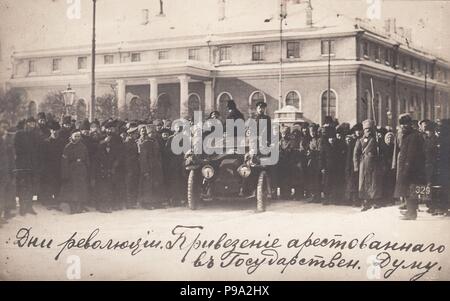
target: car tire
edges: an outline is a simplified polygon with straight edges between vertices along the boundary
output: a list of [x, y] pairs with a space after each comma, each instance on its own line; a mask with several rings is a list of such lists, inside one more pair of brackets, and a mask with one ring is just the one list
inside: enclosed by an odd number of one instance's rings
[[261, 171], [258, 178], [257, 186], [256, 201], [257, 201], [256, 212], [264, 212], [266, 208], [266, 205], [268, 201], [268, 191], [269, 179], [266, 171]]
[[196, 210], [198, 207], [198, 205], [200, 197], [199, 191], [200, 191], [198, 187], [195, 187], [198, 185], [197, 180], [197, 175], [195, 170], [191, 170], [189, 174], [188, 180], [187, 191], [188, 208], [192, 210]]

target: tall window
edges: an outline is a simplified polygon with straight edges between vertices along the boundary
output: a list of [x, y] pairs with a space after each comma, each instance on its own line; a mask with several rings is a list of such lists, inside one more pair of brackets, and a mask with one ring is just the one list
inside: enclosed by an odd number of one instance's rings
[[196, 94], [191, 94], [188, 99], [188, 116], [192, 118], [194, 117], [194, 112], [196, 111], [200, 111], [201, 109], [200, 103], [200, 99], [198, 95]]
[[321, 103], [322, 111], [321, 116], [322, 114], [322, 120], [324, 120], [325, 116], [331, 116], [336, 119], [336, 95], [331, 89], [330, 93], [330, 97], [328, 99], [328, 90], [325, 90], [322, 94], [321, 99]]
[[414, 58], [410, 58], [410, 71], [413, 75], [415, 71], [415, 62]]
[[378, 45], [374, 45], [374, 57], [376, 62], [380, 62], [380, 47]]
[[172, 105], [171, 100], [168, 94], [166, 93], [161, 93], [158, 98], [156, 111], [156, 115], [155, 117], [160, 119], [169, 118], [170, 116], [171, 109]]
[[255, 61], [260, 61], [264, 60], [264, 57], [265, 45], [263, 44], [252, 45], [252, 60]]
[[287, 42], [287, 58], [300, 58], [300, 42], [295, 41], [293, 42]]
[[231, 46], [223, 46], [219, 48], [219, 56], [220, 62], [232, 61], [231, 60]]
[[131, 62], [140, 62], [141, 60], [141, 53], [132, 53], [131, 56]]
[[333, 40], [322, 40], [321, 43], [321, 54], [324, 55], [331, 55], [335, 54], [335, 41]]
[[87, 68], [87, 57], [85, 56], [83, 57], [78, 57], [78, 70], [88, 69]]
[[114, 56], [112, 55], [104, 55], [104, 64], [113, 64], [114, 62]]
[[195, 48], [192, 48], [188, 50], [188, 59], [191, 60], [199, 60], [199, 49]]
[[385, 58], [384, 56], [385, 60], [385, 64], [387, 65], [391, 65], [392, 63], [391, 50], [388, 48], [386, 48], [385, 51], [385, 56], [384, 54]]
[[286, 95], [286, 99], [285, 101], [286, 105], [294, 106], [295, 108], [300, 109], [300, 98], [297, 92], [295, 91], [291, 91]]
[[365, 57], [369, 57], [369, 45], [368, 41], [364, 41], [363, 44], [363, 56]]
[[232, 99], [232, 97], [229, 93], [225, 92], [221, 94], [220, 95], [218, 101], [218, 110], [221, 116], [221, 119], [224, 121], [228, 113], [227, 108], [227, 102]]
[[52, 61], [52, 70], [53, 72], [57, 72], [60, 71], [60, 67], [61, 59], [59, 58], [54, 58]]
[[32, 73], [36, 72], [35, 61], [33, 60], [29, 60], [28, 63], [28, 73]]
[[158, 60], [167, 60], [168, 58], [168, 51], [166, 50], [160, 50], [162, 51], [158, 51]]

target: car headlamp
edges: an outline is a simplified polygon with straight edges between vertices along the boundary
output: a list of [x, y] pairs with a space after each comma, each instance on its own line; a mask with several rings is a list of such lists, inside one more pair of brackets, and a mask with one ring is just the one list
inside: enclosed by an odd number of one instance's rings
[[207, 179], [211, 179], [214, 175], [215, 171], [214, 173], [214, 168], [210, 165], [205, 165], [202, 169], [202, 173], [203, 177]]
[[241, 177], [246, 178], [251, 174], [251, 168], [246, 165], [241, 165], [238, 169], [238, 173], [239, 173]]

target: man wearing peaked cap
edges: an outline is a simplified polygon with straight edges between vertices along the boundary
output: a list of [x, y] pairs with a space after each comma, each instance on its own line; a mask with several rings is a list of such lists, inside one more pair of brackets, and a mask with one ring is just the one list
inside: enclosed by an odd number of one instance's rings
[[382, 196], [382, 167], [379, 158], [378, 143], [376, 139], [375, 124], [373, 120], [368, 119], [368, 120], [363, 121], [364, 134], [362, 138], [358, 139], [355, 146], [353, 158], [354, 164], [355, 172], [359, 172], [359, 196], [363, 201], [363, 206], [362, 211], [370, 210], [373, 206], [376, 209], [380, 207], [380, 199]]

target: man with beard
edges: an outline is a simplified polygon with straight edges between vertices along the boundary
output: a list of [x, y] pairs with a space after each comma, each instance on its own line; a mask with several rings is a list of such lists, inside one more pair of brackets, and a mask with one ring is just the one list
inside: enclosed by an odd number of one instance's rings
[[411, 193], [411, 189], [416, 185], [425, 184], [424, 173], [425, 166], [424, 165], [425, 158], [423, 148], [423, 139], [418, 131], [413, 128], [413, 121], [409, 113], [400, 115], [399, 121], [401, 132], [401, 144], [395, 147], [394, 158], [396, 165], [397, 171], [395, 193], [395, 197], [402, 198], [406, 201], [406, 208], [407, 210], [401, 219], [408, 220], [415, 220], [417, 217], [418, 202], [417, 197]]
[[137, 201], [139, 185], [139, 156], [137, 142], [139, 138], [138, 125], [135, 123], [131, 123], [127, 132], [127, 136], [124, 143], [125, 153], [125, 171], [126, 201], [126, 205], [127, 209], [133, 209], [137, 208]]
[[85, 145], [81, 141], [81, 134], [79, 130], [75, 130], [71, 137], [70, 141], [64, 149], [62, 157], [61, 167], [62, 179], [61, 200], [64, 200], [70, 204], [71, 214], [81, 213], [83, 204], [87, 201], [88, 193], [88, 172], [90, 164], [88, 151]]
[[16, 135], [14, 140], [16, 158], [15, 165], [17, 193], [19, 199], [20, 209], [19, 211], [22, 216], [28, 213], [35, 215], [37, 213], [33, 210], [32, 203], [33, 199], [35, 199], [37, 195], [37, 189], [36, 180], [39, 174], [40, 163], [39, 160], [38, 137], [35, 132], [36, 128], [36, 122], [34, 118], [30, 117], [26, 121], [24, 130], [19, 130]]
[[58, 200], [61, 186], [61, 158], [66, 144], [64, 142], [59, 135], [60, 125], [55, 121], [50, 121], [48, 125], [50, 132], [50, 136], [44, 140], [42, 163], [43, 169], [41, 181], [41, 202], [49, 209], [55, 209], [59, 208], [59, 204]]
[[367, 211], [373, 207], [376, 209], [381, 207], [379, 202], [382, 196], [381, 167], [378, 142], [376, 138], [375, 125], [373, 120], [368, 119], [363, 122], [363, 127], [364, 133], [363, 137], [357, 140], [355, 145], [353, 157], [354, 163], [354, 168], [355, 172], [359, 172], [359, 196], [363, 201], [363, 207], [361, 211]]

